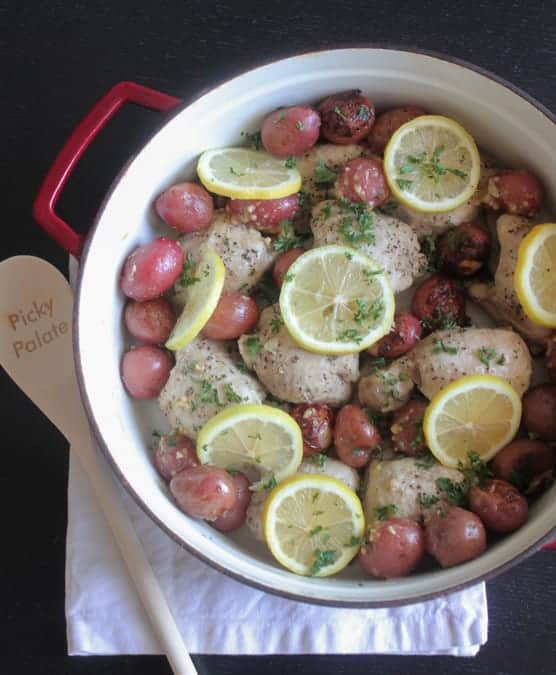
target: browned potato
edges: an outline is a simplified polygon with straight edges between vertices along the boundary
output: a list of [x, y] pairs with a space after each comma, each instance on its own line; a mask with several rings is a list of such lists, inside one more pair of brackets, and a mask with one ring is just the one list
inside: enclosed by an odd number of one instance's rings
[[556, 440], [556, 384], [542, 384], [528, 390], [523, 398], [523, 415], [522, 420], [527, 431], [535, 434], [543, 440], [552, 441]]

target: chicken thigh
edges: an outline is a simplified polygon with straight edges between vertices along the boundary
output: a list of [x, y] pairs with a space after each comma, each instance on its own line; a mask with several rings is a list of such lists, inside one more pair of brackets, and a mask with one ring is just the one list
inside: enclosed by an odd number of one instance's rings
[[415, 279], [421, 275], [426, 261], [420, 250], [417, 237], [406, 223], [376, 211], [369, 210], [364, 212], [356, 205], [338, 200], [325, 200], [313, 208], [311, 223], [315, 247], [334, 244], [355, 246], [368, 256], [386, 272], [394, 293], [400, 292], [410, 287]]
[[359, 378], [358, 353], [340, 356], [321, 355], [304, 350], [294, 342], [283, 323], [278, 305], [274, 305], [263, 310], [255, 334], [242, 336], [238, 343], [240, 352], [247, 366], [253, 369], [261, 382], [276, 398], [294, 403], [324, 403], [334, 406], [340, 406], [351, 398], [352, 384]]

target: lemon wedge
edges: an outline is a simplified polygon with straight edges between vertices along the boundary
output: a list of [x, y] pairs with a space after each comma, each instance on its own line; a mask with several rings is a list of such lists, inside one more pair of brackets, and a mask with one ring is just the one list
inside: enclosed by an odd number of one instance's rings
[[467, 201], [477, 189], [480, 176], [480, 157], [474, 139], [460, 124], [449, 118], [436, 115], [423, 115], [402, 125], [392, 136], [385, 150], [384, 157], [384, 169], [387, 181], [395, 198], [407, 206], [421, 212], [443, 212], [453, 210]]
[[556, 223], [550, 223], [535, 226], [524, 238], [520, 244], [514, 278], [515, 290], [526, 314], [534, 322], [547, 327], [556, 327]]
[[238, 148], [224, 148], [208, 150], [201, 155], [197, 167], [197, 173], [203, 185], [209, 190], [217, 194], [238, 199], [276, 199], [290, 195], [298, 191], [301, 186], [301, 177], [297, 168], [286, 166], [286, 162], [265, 152], [236, 147]]
[[520, 423], [522, 407], [520, 398], [511, 385], [504, 379], [491, 375], [471, 375], [457, 379], [439, 392], [431, 401], [425, 413], [423, 427], [428, 447], [440, 463], [448, 467], [457, 468], [460, 462], [467, 465], [469, 453], [474, 451], [482, 461], [489, 461], [501, 448], [512, 440], [516, 433]]
[[197, 452], [199, 460], [202, 464], [209, 464], [232, 471], [242, 471], [254, 482], [250, 488], [254, 490], [267, 489], [273, 487], [285, 478], [295, 473], [302, 460], [303, 452], [303, 442], [300, 428], [291, 416], [279, 409], [267, 405], [257, 404], [240, 404], [228, 408], [215, 416], [204, 425], [197, 438]]
[[324, 577], [334, 574], [345, 568], [358, 552], [364, 531], [364, 518], [361, 503], [355, 492], [337, 479], [322, 475], [308, 474], [298, 474], [282, 483], [272, 491], [266, 503], [263, 515], [263, 525], [266, 542], [277, 561], [289, 570], [299, 575]]
[[192, 275], [188, 279], [189, 285], [185, 292], [185, 306], [174, 327], [165, 345], [169, 350], [177, 350], [186, 346], [198, 335], [213, 313], [218, 303], [225, 282], [225, 269], [222, 259], [214, 251], [206, 250]]
[[366, 255], [349, 247], [334, 245], [315, 248], [298, 257], [290, 267], [283, 283], [280, 295], [280, 309], [286, 326], [293, 339], [301, 346], [309, 351], [325, 354], [344, 354], [362, 351], [388, 333], [393, 321], [395, 305], [394, 296], [385, 273]]

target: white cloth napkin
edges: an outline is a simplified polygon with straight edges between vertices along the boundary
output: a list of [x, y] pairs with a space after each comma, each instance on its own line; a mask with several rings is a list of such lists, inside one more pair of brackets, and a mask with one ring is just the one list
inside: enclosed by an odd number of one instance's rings
[[[329, 654], [337, 653], [442, 654], [473, 656], [487, 639], [487, 608], [484, 584], [437, 599], [405, 607], [369, 610], [354, 610], [318, 607], [280, 598], [245, 586], [215, 571], [180, 548], [145, 515], [122, 489], [122, 498], [190, 651], [194, 653], [223, 654]], [[98, 507], [88, 481], [77, 460], [70, 455], [66, 576], [66, 606], [68, 653], [72, 655], [109, 654], [156, 654], [161, 652], [105, 520]]]
[[[124, 490], [120, 489], [123, 501], [191, 653], [220, 654], [427, 654], [473, 656], [486, 641], [488, 619], [485, 586], [481, 584], [460, 592], [418, 604], [395, 608], [364, 610], [326, 608], [283, 599], [245, 586], [208, 567], [177, 545], [142, 512]], [[66, 559], [66, 609], [68, 653], [72, 655], [159, 654], [161, 649], [151, 629], [108, 525], [98, 507], [87, 478], [78, 461], [70, 451]], [[76, 264], [70, 261], [70, 280], [75, 278]]]

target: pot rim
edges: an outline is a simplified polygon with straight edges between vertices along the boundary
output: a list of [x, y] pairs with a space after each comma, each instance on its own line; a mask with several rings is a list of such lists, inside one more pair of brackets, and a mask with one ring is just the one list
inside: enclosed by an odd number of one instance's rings
[[78, 384], [83, 404], [97, 444], [120, 482], [140, 509], [178, 545], [214, 569], [246, 585], [283, 598], [317, 605], [344, 608], [363, 609], [402, 606], [449, 595], [479, 583], [487, 581], [504, 572], [533, 554], [556, 535], [556, 526], [517, 555], [501, 565], [442, 591], [420, 593], [407, 599], [376, 601], [327, 600], [290, 592], [254, 581], [238, 572], [227, 569], [180, 538], [155, 515], [147, 504], [132, 487], [117, 464], [103, 435], [85, 386], [78, 329], [83, 275], [90, 249], [93, 245], [95, 233], [112, 194], [125, 176], [128, 168], [140, 152], [146, 148], [169, 121], [187, 107], [224, 84], [228, 83], [260, 68], [293, 58], [340, 51], [361, 50], [380, 50], [402, 52], [430, 57], [467, 69], [501, 85], [529, 103], [556, 125], [556, 115], [544, 105], [522, 89], [486, 69], [459, 58], [431, 50], [390, 43], [348, 43], [337, 46], [303, 52], [286, 52], [277, 58], [261, 60], [253, 67], [242, 70], [236, 74], [218, 81], [194, 94], [166, 115], [163, 125], [153, 132], [143, 146], [132, 154], [113, 180], [98, 210], [93, 223], [86, 236], [78, 268], [73, 311], [73, 353]]

